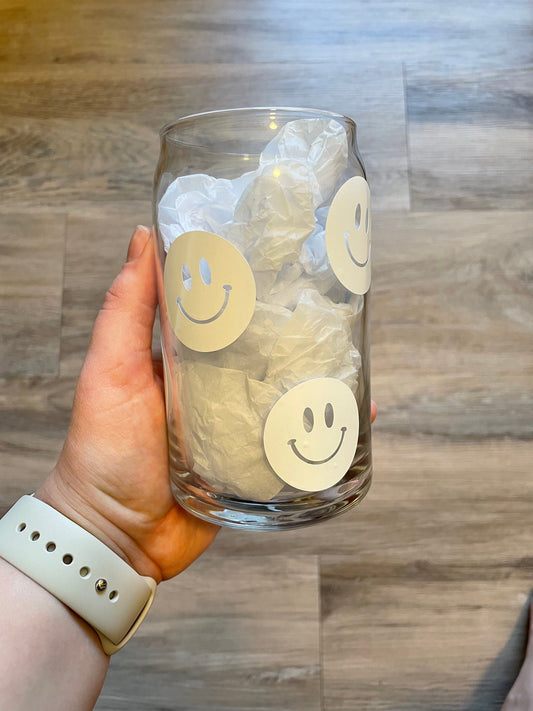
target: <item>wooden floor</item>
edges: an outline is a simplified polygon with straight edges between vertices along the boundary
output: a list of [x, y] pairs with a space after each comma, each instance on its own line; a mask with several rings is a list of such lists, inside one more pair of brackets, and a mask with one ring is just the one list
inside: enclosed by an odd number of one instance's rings
[[152, 612], [132, 642], [113, 660], [98, 710], [261, 711], [497, 711], [513, 681], [523, 655], [528, 598], [533, 582], [533, 266], [531, 6], [528, 1], [298, 0], [291, 2], [244, 0], [0, 0], [0, 513], [39, 482], [53, 465], [66, 430], [75, 381], [105, 289], [121, 264], [133, 226], [151, 221], [151, 181], [158, 150], [158, 128], [172, 118], [199, 110], [244, 105], [303, 105], [345, 112], [355, 118], [375, 204], [373, 293], [372, 298], [373, 396], [381, 408], [374, 436], [375, 480], [368, 498], [354, 511], [317, 527], [285, 534], [254, 534], [224, 530], [208, 553], [182, 576], [161, 586]]

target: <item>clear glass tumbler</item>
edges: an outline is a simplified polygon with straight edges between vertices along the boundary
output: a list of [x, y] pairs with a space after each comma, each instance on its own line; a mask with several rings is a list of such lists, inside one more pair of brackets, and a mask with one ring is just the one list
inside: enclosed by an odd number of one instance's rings
[[243, 108], [187, 116], [163, 128], [154, 188], [154, 223], [158, 239], [158, 278], [172, 487], [182, 507], [203, 519], [233, 527], [256, 529], [292, 528], [330, 518], [362, 500], [371, 483], [370, 370], [367, 308], [369, 299], [371, 232], [370, 193], [356, 143], [356, 125], [350, 118], [324, 111], [290, 108]]

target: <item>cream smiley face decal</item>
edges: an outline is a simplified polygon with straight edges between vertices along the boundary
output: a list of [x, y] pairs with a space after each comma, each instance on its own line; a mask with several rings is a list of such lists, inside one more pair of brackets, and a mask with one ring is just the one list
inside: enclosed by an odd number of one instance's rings
[[364, 178], [357, 176], [345, 182], [334, 197], [328, 214], [325, 237], [327, 254], [332, 268], [339, 281], [352, 293], [363, 294], [367, 292], [370, 286], [371, 274], [371, 225], [370, 192], [368, 184]]
[[264, 428], [263, 443], [266, 456], [273, 470], [281, 479], [295, 488], [305, 491], [320, 491], [336, 484], [348, 471], [356, 452], [359, 430], [359, 419], [357, 403], [351, 390], [346, 384], [333, 378], [317, 378], [299, 384], [284, 394], [274, 405], [268, 415]]
[[197, 351], [210, 352], [226, 347], [238, 338], [248, 326], [255, 308], [256, 288], [252, 270], [242, 254], [228, 241], [213, 233], [201, 231], [192, 231], [180, 235], [170, 246], [165, 263], [164, 272], [165, 299], [169, 321], [176, 336], [187, 347]]

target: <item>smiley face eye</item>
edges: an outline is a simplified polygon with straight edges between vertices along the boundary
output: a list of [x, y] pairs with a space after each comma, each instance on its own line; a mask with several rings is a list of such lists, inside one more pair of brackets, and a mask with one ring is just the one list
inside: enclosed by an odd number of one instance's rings
[[192, 279], [190, 270], [187, 264], [183, 264], [181, 272], [182, 272], [182, 278], [183, 284], [186, 290], [190, 291], [192, 284]]
[[199, 264], [199, 269], [200, 273], [203, 283], [207, 286], [211, 284], [212, 278], [211, 271], [208, 263], [205, 258], [201, 258]]
[[334, 418], [334, 412], [333, 407], [331, 403], [327, 403], [325, 407], [324, 417], [327, 428], [331, 428], [333, 424]]
[[361, 219], [361, 205], [362, 204], [358, 203], [356, 208], [355, 215], [355, 223], [356, 229], [360, 229]]
[[303, 424], [305, 431], [309, 433], [312, 431], [314, 424], [314, 416], [310, 407], [306, 407], [303, 413]]
[[366, 210], [365, 221], [365, 231], [368, 236], [369, 233], [369, 210], [367, 206]]

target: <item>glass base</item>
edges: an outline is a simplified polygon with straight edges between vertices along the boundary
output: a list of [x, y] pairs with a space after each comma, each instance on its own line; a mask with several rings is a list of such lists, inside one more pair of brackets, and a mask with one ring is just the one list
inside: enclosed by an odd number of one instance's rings
[[174, 496], [181, 506], [190, 513], [206, 521], [227, 527], [254, 530], [279, 530], [299, 528], [339, 515], [358, 504], [366, 495], [371, 485], [372, 473], [368, 471], [365, 482], [361, 488], [330, 501], [318, 498], [317, 494], [310, 494], [296, 501], [254, 503], [201, 491], [192, 492], [179, 481], [170, 481]]

